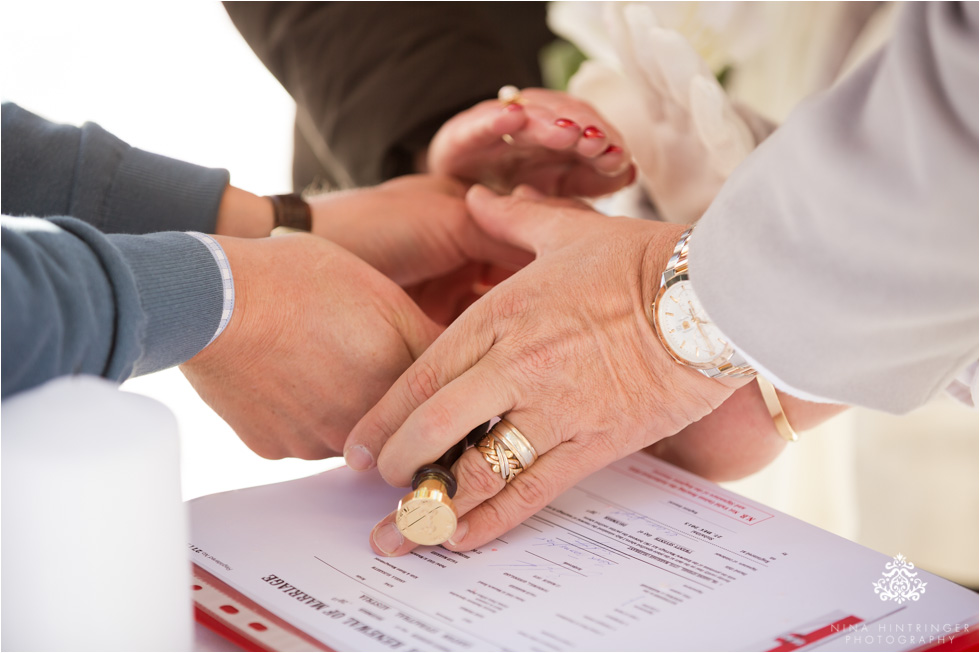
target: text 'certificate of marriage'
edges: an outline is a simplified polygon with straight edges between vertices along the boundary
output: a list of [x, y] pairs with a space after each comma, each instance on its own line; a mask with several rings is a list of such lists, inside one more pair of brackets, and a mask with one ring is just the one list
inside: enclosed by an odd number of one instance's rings
[[465, 554], [424, 546], [401, 558], [385, 558], [372, 553], [367, 540], [373, 523], [394, 509], [404, 490], [389, 487], [374, 473], [359, 474], [343, 468], [304, 479], [199, 498], [190, 504], [193, 561], [263, 607], [329, 646], [341, 650], [899, 650], [942, 644], [977, 622], [978, 601], [974, 593], [741, 497], [645, 454], [636, 454], [595, 473], [500, 539]]

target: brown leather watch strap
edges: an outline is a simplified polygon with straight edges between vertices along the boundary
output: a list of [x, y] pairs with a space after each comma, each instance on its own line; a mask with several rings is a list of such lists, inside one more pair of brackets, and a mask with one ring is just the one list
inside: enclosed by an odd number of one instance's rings
[[273, 203], [274, 213], [274, 228], [281, 227], [309, 232], [312, 230], [312, 215], [310, 205], [298, 194], [282, 194], [265, 196]]

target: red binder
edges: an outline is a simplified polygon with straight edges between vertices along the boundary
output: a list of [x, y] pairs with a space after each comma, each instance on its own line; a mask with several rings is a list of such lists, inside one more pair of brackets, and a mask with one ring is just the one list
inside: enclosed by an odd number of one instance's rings
[[[233, 643], [249, 651], [334, 651], [330, 647], [296, 628], [263, 608], [200, 567], [193, 565], [193, 592], [195, 607], [195, 618], [199, 623]], [[918, 651], [948, 652], [980, 651], [980, 630], [975, 626], [936, 646], [914, 649]]]
[[330, 647], [303, 632], [276, 616], [195, 564], [192, 568], [192, 587], [196, 621], [226, 639], [249, 651], [334, 651]]

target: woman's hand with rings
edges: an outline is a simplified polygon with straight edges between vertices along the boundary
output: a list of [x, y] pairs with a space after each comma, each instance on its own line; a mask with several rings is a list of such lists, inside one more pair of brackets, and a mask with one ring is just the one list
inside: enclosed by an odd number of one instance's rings
[[503, 87], [499, 99], [485, 101], [449, 119], [432, 139], [426, 159], [427, 172], [454, 177], [469, 183], [482, 183], [504, 193], [521, 184], [527, 184], [548, 195], [561, 196], [598, 196], [611, 193], [631, 183], [635, 176], [630, 154], [621, 135], [589, 104], [562, 92], [535, 88], [519, 91], [513, 87]]
[[[574, 200], [545, 199], [531, 189], [521, 188], [513, 196], [499, 197], [482, 187], [473, 187], [466, 198], [473, 218], [493, 237], [536, 253], [536, 260], [485, 295], [445, 331], [353, 429], [344, 449], [349, 465], [359, 470], [376, 464], [385, 480], [396, 486], [408, 485], [416, 468], [438, 458], [473, 427], [497, 415], [505, 415], [539, 457], [507, 483], [478, 446], [467, 450], [453, 467], [459, 487], [454, 501], [460, 516], [459, 526], [445, 546], [459, 551], [475, 548], [515, 527], [577, 481], [603, 466], [672, 434], [714, 409], [738, 384], [710, 379], [671, 360], [649, 323], [649, 307], [658, 288], [660, 275], [683, 227], [603, 216]], [[415, 547], [398, 534], [390, 514], [372, 533], [372, 544], [381, 554], [400, 555]]]

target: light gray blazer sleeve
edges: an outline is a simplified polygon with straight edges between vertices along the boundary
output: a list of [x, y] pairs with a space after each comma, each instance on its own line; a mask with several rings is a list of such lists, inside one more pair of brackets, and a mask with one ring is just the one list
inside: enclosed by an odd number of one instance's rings
[[893, 40], [874, 58], [835, 88], [806, 102], [734, 172], [693, 233], [690, 250], [691, 279], [708, 313], [738, 348], [772, 374], [774, 382], [791, 392], [894, 412], [906, 412], [928, 401], [978, 357], [978, 56], [977, 3], [906, 3]]

